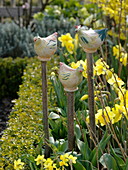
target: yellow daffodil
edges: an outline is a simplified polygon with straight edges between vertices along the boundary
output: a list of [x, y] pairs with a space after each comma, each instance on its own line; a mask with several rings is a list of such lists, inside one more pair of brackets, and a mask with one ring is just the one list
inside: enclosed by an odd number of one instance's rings
[[110, 79], [111, 78], [113, 73], [113, 69], [109, 70], [106, 70], [106, 75], [105, 73], [106, 80]]
[[94, 69], [95, 71], [96, 69], [96, 73], [98, 76], [102, 74], [104, 75], [106, 72], [107, 68], [109, 68], [109, 66], [105, 63], [107, 62], [105, 62], [100, 59], [96, 61]]
[[65, 45], [66, 48], [68, 52], [72, 54], [74, 50], [74, 44], [72, 42], [68, 41]]
[[35, 160], [37, 165], [41, 164], [41, 163], [46, 161], [46, 158], [45, 160], [44, 155], [38, 155], [38, 156]]
[[114, 123], [119, 122], [117, 121], [121, 120], [122, 116], [122, 109], [120, 105], [116, 104], [115, 105], [113, 109], [112, 107], [112, 111], [115, 115], [113, 121], [114, 119]]
[[64, 35], [60, 35], [62, 36], [57, 39], [61, 42], [62, 42], [62, 47], [66, 46], [67, 42], [73, 43], [71, 42], [73, 42], [73, 38], [71, 37], [70, 33], [68, 33]]
[[119, 59], [121, 63], [125, 66], [127, 65], [128, 61], [128, 54], [127, 53], [121, 45], [121, 44], [114, 46], [113, 49], [113, 55], [117, 58], [115, 59]]
[[71, 154], [68, 158], [70, 163], [73, 164], [71, 163], [75, 164], [76, 162], [77, 157], [73, 157]]
[[113, 86], [117, 87], [119, 86], [120, 88], [123, 84], [124, 86], [124, 82], [114, 73], [111, 78], [106, 81], [111, 85], [115, 85]]
[[122, 54], [121, 52], [121, 56], [120, 61], [125, 67], [128, 63], [128, 54], [123, 52]]
[[14, 169], [17, 170], [22, 170], [23, 168], [24, 163], [20, 161], [22, 160], [20, 159], [19, 159], [16, 161], [15, 159], [14, 164]]
[[62, 166], [68, 166], [68, 164], [69, 158], [68, 160], [69, 154], [66, 153], [66, 154], [60, 156], [60, 160], [59, 165]]
[[54, 161], [50, 158], [46, 158], [48, 159], [44, 162], [44, 169], [49, 170], [54, 170], [52, 169], [56, 168], [56, 164], [52, 162]]
[[82, 74], [86, 79], [87, 77], [87, 60], [84, 61], [82, 60], [78, 61], [76, 63], [74, 62], [71, 63], [71, 67], [75, 69], [79, 67], [80, 65], [81, 64], [82, 64], [84, 71], [83, 70]]
[[108, 106], [103, 109], [100, 109], [98, 110], [96, 116], [95, 114], [96, 122], [98, 122], [102, 125], [101, 126], [107, 125], [105, 124], [110, 123], [111, 120], [111, 123], [114, 123], [113, 119], [115, 115], [111, 110], [112, 109]]
[[86, 94], [82, 96], [80, 100], [82, 101], [88, 99], [88, 95]]
[[123, 113], [126, 117], [127, 119], [128, 117], [128, 90], [121, 88], [123, 89], [119, 90], [118, 95], [120, 102], [121, 107], [122, 105]]

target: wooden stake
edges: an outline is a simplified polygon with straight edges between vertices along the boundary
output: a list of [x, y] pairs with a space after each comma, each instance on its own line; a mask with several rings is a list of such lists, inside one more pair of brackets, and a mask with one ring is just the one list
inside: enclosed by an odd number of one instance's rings
[[48, 106], [47, 101], [47, 78], [46, 80], [47, 68], [46, 64], [47, 62], [45, 61], [41, 61], [42, 69], [42, 93], [43, 109], [43, 123], [44, 127], [45, 139], [45, 154], [44, 152], [45, 158], [48, 158], [50, 155], [50, 148], [47, 144], [49, 139], [49, 131], [48, 116], [48, 108], [47, 104]]
[[75, 142], [74, 131], [74, 109], [75, 111], [74, 106], [74, 92], [67, 92], [67, 107], [68, 111], [67, 109], [68, 114], [67, 112], [68, 124], [68, 150], [71, 151], [73, 150]]
[[[95, 140], [96, 131], [95, 120], [94, 104], [94, 87], [93, 72], [93, 58], [92, 53], [86, 53], [87, 55], [87, 75], [88, 79], [87, 77], [88, 85], [88, 99], [89, 113], [90, 127], [91, 131], [90, 134], [91, 132], [91, 137]], [[90, 140], [90, 146], [93, 150], [94, 146], [94, 142], [93, 144], [92, 140]]]

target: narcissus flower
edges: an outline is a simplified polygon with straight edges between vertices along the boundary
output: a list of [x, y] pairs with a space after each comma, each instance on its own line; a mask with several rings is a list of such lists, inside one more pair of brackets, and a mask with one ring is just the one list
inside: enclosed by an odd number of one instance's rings
[[14, 169], [17, 170], [22, 170], [23, 168], [24, 163], [20, 161], [22, 160], [20, 159], [16, 160], [14, 162]]
[[113, 119], [115, 115], [111, 110], [112, 109], [108, 106], [103, 109], [100, 109], [98, 110], [96, 116], [95, 114], [96, 122], [98, 122], [102, 125], [101, 126], [107, 125], [105, 124], [110, 123], [111, 120], [111, 123], [114, 123]]
[[52, 169], [56, 168], [56, 164], [52, 162], [54, 161], [50, 158], [46, 158], [48, 159], [44, 162], [44, 169], [49, 170], [54, 170]]
[[82, 101], [88, 99], [88, 95], [86, 94], [84, 95], [79, 99]]
[[57, 39], [61, 42], [62, 42], [62, 47], [66, 46], [67, 42], [73, 43], [71, 42], [73, 42], [73, 38], [71, 37], [70, 33], [68, 33], [64, 35], [60, 35], [62, 36]]
[[98, 76], [103, 74], [103, 76], [106, 72], [107, 68], [109, 68], [109, 66], [105, 63], [107, 62], [105, 62], [100, 59], [96, 61], [94, 69], [96, 72], [96, 73]]
[[114, 46], [113, 49], [113, 55], [117, 58], [115, 59], [119, 59], [119, 60], [125, 67], [127, 65], [128, 61], [128, 54], [127, 53], [121, 45], [121, 44]]
[[75, 164], [76, 162], [77, 157], [75, 157], [71, 155], [67, 158], [69, 159], [69, 163], [70, 163], [73, 164], [71, 163]]
[[117, 122], [120, 120], [121, 120], [122, 116], [122, 111], [123, 111], [121, 106], [117, 104], [116, 103], [113, 109], [112, 107], [112, 111], [115, 115], [114, 120], [113, 118], [115, 124]]
[[46, 158], [45, 160], [44, 155], [38, 155], [38, 156], [35, 160], [37, 165], [41, 164], [41, 163], [46, 161]]
[[66, 48], [68, 52], [72, 54], [74, 50], [74, 44], [72, 42], [68, 41], [65, 45]]
[[75, 69], [79, 67], [80, 65], [81, 63], [82, 65], [84, 70], [83, 70], [82, 74], [86, 79], [87, 77], [87, 60], [84, 61], [82, 60], [78, 61], [76, 63], [74, 62], [71, 63], [71, 67]]
[[60, 160], [59, 165], [62, 166], [68, 166], [68, 164], [69, 158], [68, 160], [69, 154], [66, 153], [66, 154], [60, 156]]
[[106, 81], [111, 85], [113, 85], [117, 87], [119, 86], [120, 88], [123, 84], [124, 86], [124, 82], [114, 73], [111, 78]]

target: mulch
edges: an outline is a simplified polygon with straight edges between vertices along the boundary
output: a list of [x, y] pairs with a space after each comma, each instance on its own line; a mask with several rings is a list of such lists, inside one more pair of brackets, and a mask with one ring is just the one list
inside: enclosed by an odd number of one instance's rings
[[8, 117], [12, 109], [13, 105], [11, 102], [11, 99], [9, 98], [5, 98], [1, 100], [0, 101], [0, 138], [2, 136], [4, 128], [5, 129], [6, 129], [8, 120], [9, 118]]

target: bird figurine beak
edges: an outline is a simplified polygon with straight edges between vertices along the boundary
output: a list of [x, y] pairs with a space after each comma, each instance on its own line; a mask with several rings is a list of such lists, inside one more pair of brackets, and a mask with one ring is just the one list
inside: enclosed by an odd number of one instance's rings
[[56, 32], [52, 34], [56, 37], [58, 36], [58, 33]]
[[33, 39], [35, 43], [37, 39], [37, 38], [38, 37], [34, 37]]

